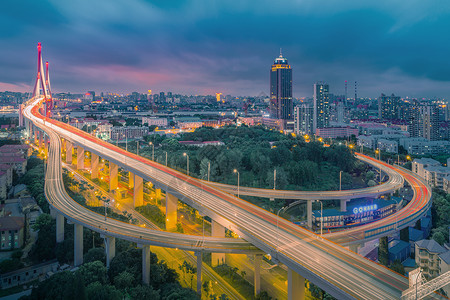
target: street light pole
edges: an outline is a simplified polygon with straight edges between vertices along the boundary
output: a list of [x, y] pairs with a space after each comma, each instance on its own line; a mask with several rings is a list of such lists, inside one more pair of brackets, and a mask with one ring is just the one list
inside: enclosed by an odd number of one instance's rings
[[152, 142], [148, 143], [152, 146], [152, 159], [154, 162], [154, 144]]
[[323, 205], [322, 201], [318, 200], [315, 201], [320, 202], [321, 206], [321, 226], [320, 235], [322, 239], [323, 236]]
[[137, 150], [136, 154], [139, 155], [139, 142], [137, 139], [136, 143], [137, 141]]
[[167, 159], [168, 155], [167, 151], [165, 151], [165, 166], [167, 166]]
[[187, 174], [189, 177], [189, 156], [186, 152], [182, 154], [184, 155], [182, 156], [186, 156], [187, 160]]
[[275, 191], [276, 187], [276, 169], [274, 169], [274, 184], [273, 188]]
[[238, 170], [236, 169], [234, 169], [234, 173], [237, 173], [238, 178], [238, 182], [236, 183], [238, 183], [237, 188], [237, 196], [239, 199], [239, 190], [240, 186], [239, 188], [240, 182], [239, 183], [240, 179], [240, 174]]
[[210, 181], [210, 163], [208, 160], [208, 173], [207, 180]]
[[339, 176], [339, 189], [341, 192], [342, 188], [342, 183], [341, 185], [342, 181], [342, 175], [343, 171], [340, 171]]
[[418, 280], [422, 273], [422, 271], [423, 270], [419, 269], [419, 272], [416, 278], [415, 285], [416, 295], [416, 299], [418, 299], [418, 292], [417, 288], [418, 284]]

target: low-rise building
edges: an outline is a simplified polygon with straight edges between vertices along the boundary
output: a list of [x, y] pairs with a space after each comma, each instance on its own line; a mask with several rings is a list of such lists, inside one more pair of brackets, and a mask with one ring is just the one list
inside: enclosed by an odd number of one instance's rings
[[433, 240], [421, 240], [415, 243], [415, 257], [416, 263], [421, 269], [423, 274], [427, 279], [431, 279], [440, 275], [441, 266], [440, 265], [440, 259], [439, 255], [449, 251], [435, 241]]
[[424, 138], [404, 138], [400, 140], [400, 145], [403, 146], [408, 153], [414, 155], [431, 155], [446, 154], [450, 154], [450, 141], [429, 141]]
[[153, 117], [142, 117], [142, 124], [148, 124], [148, 126], [167, 127], [168, 123], [167, 118]]
[[389, 253], [389, 262], [392, 263], [396, 260], [398, 260], [402, 262], [408, 258], [410, 256], [411, 248], [409, 243], [404, 241], [395, 239], [395, 240], [390, 241], [388, 245]]
[[425, 179], [432, 187], [436, 187], [445, 190], [444, 183], [448, 189], [448, 184], [444, 181], [450, 174], [450, 167], [444, 167], [437, 161], [433, 159], [429, 158], [422, 158], [420, 159], [415, 159], [412, 163], [412, 171], [417, 174], [421, 177]]
[[24, 158], [19, 156], [11, 156], [1, 155], [0, 158], [0, 164], [4, 164], [13, 166], [14, 170], [16, 171], [19, 176], [24, 175], [26, 171], [27, 161], [28, 160]]
[[203, 142], [195, 141], [180, 141], [179, 143], [183, 145], [190, 146], [200, 147], [211, 146], [223, 146], [224, 144], [223, 142], [219, 141], [207, 141]]
[[0, 217], [0, 226], [1, 246], [1, 250], [8, 250], [22, 247], [23, 243], [24, 229], [24, 217], [19, 217], [7, 216], [5, 217]]
[[390, 153], [398, 153], [398, 144], [396, 141], [384, 139], [379, 139], [377, 142], [377, 148], [381, 151], [387, 152]]
[[444, 178], [445, 178], [450, 175], [450, 168], [441, 166], [430, 166], [424, 169], [425, 176], [424, 177], [430, 186], [442, 189], [444, 188]]
[[32, 151], [32, 149], [29, 145], [25, 144], [7, 144], [9, 145], [4, 145], [0, 147], [0, 154], [3, 155], [11, 155], [17, 153], [24, 158], [26, 158], [31, 155]]
[[12, 165], [8, 164], [0, 164], [0, 172], [5, 172], [6, 174], [6, 179], [7, 179], [6, 183], [8, 188], [9, 188], [12, 186], [13, 178], [13, 174], [14, 168]]
[[448, 193], [450, 193], [450, 175], [447, 175], [447, 176], [443, 178], [443, 190]]
[[10, 272], [6, 273], [0, 275], [0, 285], [1, 289], [5, 289], [20, 285], [34, 280], [41, 277], [43, 280], [49, 272], [51, 274], [57, 272], [59, 264], [56, 259], [49, 262], [45, 262], [40, 264], [31, 266]]
[[425, 178], [425, 168], [429, 167], [430, 166], [441, 166], [440, 162], [430, 158], [422, 158], [420, 159], [415, 159], [412, 163], [412, 171], [420, 176], [420, 177]]
[[110, 139], [113, 140], [117, 140], [136, 139], [140, 139], [144, 137], [146, 135], [148, 135], [149, 131], [148, 127], [134, 126], [119, 126], [115, 127], [112, 127], [110, 131]]
[[349, 126], [345, 127], [337, 127], [317, 128], [316, 131], [316, 136], [324, 138], [329, 138], [346, 137], [350, 137], [353, 135], [357, 136], [359, 132], [357, 128], [353, 128]]

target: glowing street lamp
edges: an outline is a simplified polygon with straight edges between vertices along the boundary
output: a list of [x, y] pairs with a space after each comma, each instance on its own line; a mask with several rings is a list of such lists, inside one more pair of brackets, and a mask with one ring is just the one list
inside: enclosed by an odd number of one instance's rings
[[239, 192], [240, 186], [239, 188], [240, 182], [239, 183], [240, 179], [240, 174], [238, 170], [236, 169], [233, 170], [234, 173], [237, 173], [238, 178], [237, 191], [237, 196], [239, 199]]
[[148, 144], [152, 146], [152, 159], [154, 162], [154, 144], [152, 142], [148, 142], [150, 143]]
[[187, 160], [187, 174], [189, 177], [189, 156], [186, 152], [182, 154], [184, 155], [182, 156], [186, 156]]

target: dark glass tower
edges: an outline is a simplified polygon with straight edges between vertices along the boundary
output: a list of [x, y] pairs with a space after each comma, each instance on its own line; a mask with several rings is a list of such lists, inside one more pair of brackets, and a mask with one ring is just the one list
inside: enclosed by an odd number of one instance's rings
[[292, 71], [291, 67], [288, 63], [287, 59], [283, 57], [281, 53], [279, 57], [275, 59], [274, 63], [271, 68], [270, 79], [270, 117], [274, 119], [292, 120], [293, 118], [292, 84]]

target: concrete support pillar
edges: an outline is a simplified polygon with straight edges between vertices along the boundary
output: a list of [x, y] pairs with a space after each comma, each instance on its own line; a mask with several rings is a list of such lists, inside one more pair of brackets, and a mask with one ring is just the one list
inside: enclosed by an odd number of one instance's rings
[[[220, 237], [224, 238], [225, 236], [225, 227], [221, 225], [213, 220], [212, 219], [211, 226], [211, 236], [216, 237]], [[223, 263], [225, 263], [225, 253], [211, 253], [211, 265], [214, 267]]]
[[178, 198], [173, 195], [166, 192], [166, 230], [171, 230], [176, 228], [177, 220], [177, 208]]
[[84, 169], [85, 150], [81, 146], [77, 146], [77, 170]]
[[128, 175], [129, 179], [129, 187], [130, 189], [134, 187], [134, 177], [135, 175], [131, 172], [130, 171]]
[[256, 297], [260, 292], [261, 288], [260, 287], [260, 269], [261, 265], [262, 255], [258, 254], [256, 256], [255, 254], [254, 267], [254, 292]]
[[49, 136], [48, 135], [44, 135], [44, 155], [47, 156], [48, 154], [49, 138]]
[[195, 252], [195, 254], [197, 257], [197, 292], [200, 296], [201, 298], [202, 278], [202, 252], [200, 251]]
[[93, 153], [91, 153], [91, 179], [98, 178], [99, 160], [99, 156]]
[[80, 266], [83, 262], [83, 226], [75, 223], [74, 226], [74, 266]]
[[56, 242], [59, 243], [63, 242], [64, 240], [64, 224], [65, 220], [63, 215], [58, 213], [56, 213]]
[[305, 278], [300, 275], [294, 271], [292, 269], [288, 268], [288, 300], [298, 300], [305, 299]]
[[43, 139], [43, 135], [44, 135], [42, 131], [39, 131], [39, 150], [41, 151], [43, 148], [44, 141]]
[[104, 238], [106, 257], [106, 265], [109, 270], [110, 264], [110, 263], [115, 256], [115, 237], [109, 236], [105, 236]]
[[134, 207], [142, 206], [144, 204], [143, 201], [143, 179], [140, 177], [134, 174], [129, 173], [133, 176], [130, 176], [130, 178], [135, 178], [133, 179], [134, 183], [134, 187], [133, 200]]
[[340, 202], [340, 211], [344, 212], [348, 210], [347, 209], [346, 205], [348, 200], [344, 199], [341, 199]]
[[34, 144], [37, 144], [38, 146], [39, 140], [39, 132], [36, 128], [34, 131]]
[[73, 158], [72, 154], [73, 150], [73, 144], [70, 142], [66, 140], [66, 163], [68, 164], [72, 164], [72, 160]]
[[110, 187], [110, 191], [115, 190], [118, 186], [118, 165], [115, 164], [111, 162], [109, 162], [109, 171], [110, 181], [109, 179]]
[[307, 225], [311, 230], [312, 226], [312, 200], [307, 200]]
[[142, 275], [142, 279], [144, 284], [149, 285], [150, 281], [150, 246], [148, 245], [144, 245], [142, 248], [142, 270], [143, 274]]

